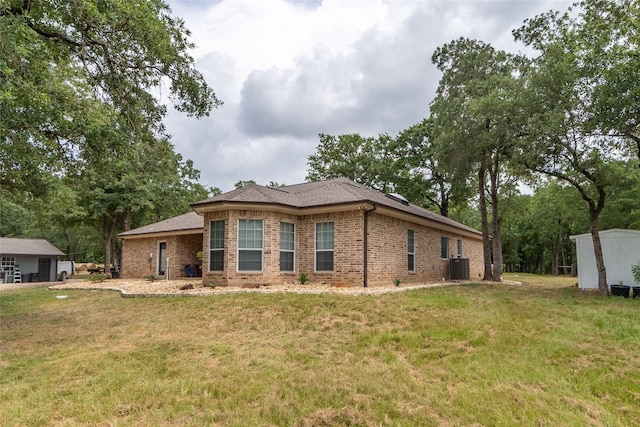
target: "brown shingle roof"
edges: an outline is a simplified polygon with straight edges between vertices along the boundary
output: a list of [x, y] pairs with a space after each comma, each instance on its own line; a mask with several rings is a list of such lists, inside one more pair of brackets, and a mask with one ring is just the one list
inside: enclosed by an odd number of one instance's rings
[[[425, 219], [460, 229], [475, 234], [480, 234], [477, 230], [413, 204], [405, 204], [378, 191], [344, 178], [338, 178], [329, 180], [305, 183], [273, 188], [252, 184], [190, 205], [195, 209], [225, 204], [242, 204], [277, 205], [297, 209], [311, 208], [354, 203], [372, 203]], [[195, 212], [191, 212], [182, 215], [121, 233], [117, 236], [123, 238], [157, 233], [166, 234], [193, 231], [202, 231], [204, 227], [203, 217]]]
[[185, 214], [165, 220], [124, 232], [119, 234], [118, 237], [138, 236], [144, 234], [164, 233], [194, 231], [202, 231], [204, 226], [203, 217], [195, 212], [190, 212]]
[[413, 204], [405, 204], [378, 191], [344, 178], [338, 178], [324, 181], [312, 182], [274, 188], [252, 184], [190, 205], [195, 209], [222, 204], [245, 203], [257, 204], [280, 205], [300, 209], [353, 203], [368, 202], [383, 206], [421, 218], [457, 228], [476, 234], [480, 234], [477, 230]]
[[12, 238], [0, 237], [0, 254], [5, 255], [23, 255], [46, 256], [64, 256], [64, 253], [46, 240], [42, 239], [32, 239]]

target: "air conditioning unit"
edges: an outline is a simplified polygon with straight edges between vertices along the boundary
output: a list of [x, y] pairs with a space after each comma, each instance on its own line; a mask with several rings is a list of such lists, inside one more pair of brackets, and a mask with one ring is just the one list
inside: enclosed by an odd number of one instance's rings
[[452, 258], [449, 260], [450, 264], [450, 280], [469, 280], [470, 276], [469, 267], [469, 258]]

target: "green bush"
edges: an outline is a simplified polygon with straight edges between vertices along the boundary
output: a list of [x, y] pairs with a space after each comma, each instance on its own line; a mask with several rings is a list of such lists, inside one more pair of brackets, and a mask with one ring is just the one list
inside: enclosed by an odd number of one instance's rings
[[107, 274], [97, 273], [99, 274], [94, 274], [89, 276], [89, 281], [92, 282], [98, 283], [99, 282], [103, 282], [111, 276], [105, 275]]
[[148, 281], [153, 282], [157, 280], [157, 277], [155, 275], [149, 274], [151, 275], [147, 275], [143, 277]]
[[399, 286], [401, 283], [401, 281], [400, 280], [396, 278], [396, 279], [393, 280], [393, 282], [395, 286]]
[[640, 284], [640, 263], [634, 265], [633, 264], [631, 268], [634, 280], [634, 281], [636, 284]]
[[305, 285], [308, 280], [308, 274], [304, 272], [301, 272], [301, 273], [298, 280], [299, 280], [300, 284]]

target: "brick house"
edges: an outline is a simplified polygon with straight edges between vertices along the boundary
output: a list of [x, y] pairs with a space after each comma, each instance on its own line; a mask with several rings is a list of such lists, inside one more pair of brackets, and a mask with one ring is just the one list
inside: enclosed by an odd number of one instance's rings
[[195, 255], [202, 249], [203, 241], [203, 217], [194, 212], [189, 213], [121, 233], [117, 236], [123, 240], [122, 255], [121, 278], [141, 278], [149, 275], [163, 276], [168, 272], [170, 278], [187, 277], [190, 266], [194, 276], [198, 274], [201, 261]]
[[[303, 271], [311, 281], [347, 283], [354, 286], [372, 286], [392, 283], [395, 278], [404, 283], [428, 283], [450, 278], [450, 261], [467, 260], [469, 278], [480, 278], [483, 270], [482, 241], [481, 233], [460, 223], [409, 203], [399, 195], [387, 195], [344, 178], [274, 188], [249, 185], [191, 205], [195, 212], [119, 234], [123, 241], [122, 277], [142, 277], [148, 274], [162, 274], [168, 265], [171, 278], [187, 275], [185, 266], [200, 263], [195, 257], [196, 252], [203, 249], [202, 274], [204, 284], [239, 285], [246, 283], [278, 283], [297, 280]], [[163, 264], [163, 256], [169, 260]]]

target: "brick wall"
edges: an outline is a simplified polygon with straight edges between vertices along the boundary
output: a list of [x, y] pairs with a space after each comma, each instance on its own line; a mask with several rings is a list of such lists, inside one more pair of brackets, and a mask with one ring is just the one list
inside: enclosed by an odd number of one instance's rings
[[[122, 277], [141, 277], [157, 273], [158, 244], [162, 241], [166, 242], [171, 277], [185, 276], [184, 266], [188, 264], [200, 264], [195, 255], [198, 250], [203, 249], [202, 271], [204, 284], [237, 285], [248, 283], [270, 283], [295, 282], [302, 272], [308, 273], [309, 280], [316, 282], [343, 282], [362, 287], [364, 279], [363, 228], [364, 210], [354, 210], [341, 212], [298, 216], [269, 211], [237, 210], [205, 213], [203, 234], [168, 236], [164, 238], [144, 238], [126, 239], [123, 243], [123, 260]], [[448, 256], [457, 256], [457, 240], [461, 238], [463, 247], [462, 258], [470, 258], [470, 279], [480, 279], [483, 271], [482, 245], [480, 240], [463, 237], [372, 212], [369, 216], [368, 233], [368, 285], [373, 286], [392, 283], [395, 278], [405, 283], [437, 282], [449, 278], [449, 260], [440, 258], [441, 237], [448, 237]], [[237, 272], [237, 236], [239, 219], [258, 219], [264, 222], [262, 272]], [[334, 272], [315, 272], [315, 235], [316, 223], [334, 222]], [[224, 249], [224, 272], [209, 272], [209, 251], [210, 221], [225, 220]], [[280, 221], [295, 224], [295, 266], [293, 272], [280, 272]], [[407, 233], [409, 229], [414, 230], [415, 248], [415, 272], [408, 271], [407, 258]], [[154, 254], [152, 261], [147, 260], [149, 252]]]
[[[229, 210], [224, 212], [207, 213], [205, 216], [203, 274], [205, 284], [238, 285], [245, 283], [281, 283], [285, 281], [295, 282], [303, 271], [307, 273], [310, 281], [348, 282], [349, 283], [362, 281], [362, 211], [351, 211], [329, 214], [297, 216], [268, 211]], [[261, 272], [237, 272], [237, 236], [239, 219], [263, 219], [263, 268]], [[320, 222], [334, 222], [334, 269], [333, 273], [315, 272], [315, 224]], [[209, 235], [210, 221], [225, 220], [225, 233], [224, 272], [209, 272]], [[293, 223], [295, 227], [295, 251], [294, 272], [280, 272], [280, 226], [281, 222]]]
[[[447, 253], [451, 256], [457, 256], [457, 239], [462, 240], [462, 258], [470, 258], [470, 278], [477, 278], [482, 271], [482, 242], [478, 240], [464, 237], [451, 233], [438, 230], [382, 215], [373, 212], [370, 216], [369, 223], [368, 285], [372, 286], [393, 283], [394, 279], [398, 279], [403, 283], [423, 283], [435, 282], [449, 279], [449, 259], [441, 259], [441, 237], [448, 237]], [[414, 271], [408, 271], [408, 230], [414, 230]]]
[[[359, 210], [326, 214], [308, 215], [300, 217], [300, 234], [298, 256], [300, 271], [308, 272], [310, 281], [321, 282], [342, 282], [362, 285], [363, 275], [363, 211]], [[334, 272], [315, 272], [315, 243], [316, 223], [334, 222]]]
[[[168, 265], [171, 278], [186, 277], [185, 265], [189, 264], [196, 265], [200, 263], [195, 254], [202, 248], [203, 234], [197, 234], [179, 235], [145, 238], [129, 238], [123, 240], [122, 254], [123, 258], [121, 277], [126, 278], [141, 278], [150, 275], [158, 275], [158, 261], [159, 243], [166, 242], [166, 257], [170, 259]], [[149, 254], [153, 255], [150, 260]]]
[[[364, 281], [363, 226], [364, 211], [356, 210], [333, 213], [297, 216], [267, 211], [253, 211], [231, 210], [223, 212], [208, 213], [205, 217], [204, 282], [225, 285], [240, 285], [244, 283], [278, 283], [297, 280], [301, 272], [307, 273], [310, 280], [316, 282], [344, 282], [361, 287]], [[470, 258], [470, 278], [477, 278], [482, 272], [482, 246], [479, 240], [466, 238], [375, 213], [370, 214], [368, 240], [368, 284], [372, 286], [392, 283], [396, 278], [404, 282], [434, 282], [449, 278], [449, 260], [440, 258], [441, 237], [448, 237], [448, 255], [457, 255], [457, 240], [461, 239], [463, 243], [463, 258]], [[263, 272], [237, 272], [237, 228], [239, 219], [263, 219], [264, 233]], [[316, 223], [334, 222], [334, 272], [315, 272], [315, 231]], [[208, 272], [209, 221], [225, 219], [225, 267], [223, 272]], [[279, 230], [281, 221], [293, 223], [295, 227], [296, 248], [294, 272], [280, 272]], [[407, 229], [415, 230], [415, 272], [409, 272], [407, 268]]]

